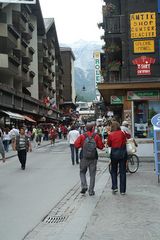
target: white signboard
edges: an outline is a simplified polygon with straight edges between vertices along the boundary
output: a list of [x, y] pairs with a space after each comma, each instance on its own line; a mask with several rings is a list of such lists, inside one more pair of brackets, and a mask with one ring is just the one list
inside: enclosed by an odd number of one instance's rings
[[36, 2], [36, 0], [0, 0], [0, 3], [14, 3], [27, 4], [35, 4]]
[[101, 68], [100, 51], [99, 53], [99, 51], [95, 51], [94, 54], [95, 69], [95, 82], [97, 86], [97, 82], [98, 83], [102, 82], [102, 77], [100, 72]]

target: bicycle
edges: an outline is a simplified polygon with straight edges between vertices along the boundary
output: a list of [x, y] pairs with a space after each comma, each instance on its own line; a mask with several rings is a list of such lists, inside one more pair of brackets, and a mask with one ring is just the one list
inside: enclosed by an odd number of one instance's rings
[[[133, 173], [137, 172], [137, 171], [139, 167], [139, 157], [135, 154], [128, 154], [128, 157], [126, 165], [126, 172]], [[108, 168], [109, 168], [109, 172], [111, 173], [111, 163], [110, 161]]]

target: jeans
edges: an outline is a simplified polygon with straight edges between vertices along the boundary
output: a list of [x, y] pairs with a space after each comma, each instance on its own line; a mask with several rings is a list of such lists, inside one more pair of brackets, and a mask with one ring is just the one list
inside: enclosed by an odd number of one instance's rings
[[118, 182], [117, 178], [118, 166], [119, 165], [120, 182], [120, 191], [121, 193], [125, 193], [126, 191], [126, 159], [122, 159], [116, 160], [111, 158], [111, 172], [112, 184], [112, 188], [113, 190], [118, 188]]
[[21, 164], [21, 167], [25, 169], [26, 161], [27, 153], [26, 149], [22, 149], [24, 150], [19, 150], [18, 153], [18, 157]]
[[78, 150], [79, 149], [75, 148], [74, 144], [70, 144], [71, 153], [71, 157], [72, 163], [73, 165], [75, 161], [74, 162], [75, 156], [76, 154], [76, 162], [78, 165], [79, 161]]
[[5, 151], [8, 152], [9, 148], [9, 142], [11, 141], [7, 140], [3, 140], [3, 143]]

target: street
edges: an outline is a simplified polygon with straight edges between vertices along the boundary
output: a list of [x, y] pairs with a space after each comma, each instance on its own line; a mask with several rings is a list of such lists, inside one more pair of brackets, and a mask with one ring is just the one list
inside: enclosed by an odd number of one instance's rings
[[[28, 153], [26, 170], [24, 171], [20, 169], [20, 165], [17, 156], [10, 159], [4, 164], [0, 161], [0, 206], [1, 210], [0, 219], [0, 239], [7, 240], [11, 240], [33, 239], [34, 230], [37, 225], [44, 223], [43, 220], [49, 213], [51, 210], [52, 215], [56, 216], [55, 211], [60, 210], [62, 215], [68, 210], [67, 214], [68, 216], [81, 213], [81, 207], [85, 205], [85, 218], [83, 214], [80, 220], [81, 224], [77, 223], [81, 226], [79, 234], [79, 239], [86, 226], [87, 221], [91, 215], [106, 183], [106, 178], [103, 177], [97, 186], [97, 192], [96, 197], [92, 199], [88, 197], [88, 203], [84, 201], [86, 199], [80, 195], [79, 168], [78, 164], [72, 167], [70, 157], [70, 150], [67, 143], [64, 140], [52, 146], [48, 145], [41, 148], [34, 149], [32, 153]], [[97, 181], [102, 177], [107, 165], [103, 162], [98, 163], [97, 176]], [[55, 239], [60, 234], [56, 227], [51, 233], [52, 238], [54, 232]], [[34, 239], [50, 239], [46, 237], [43, 238], [36, 236]], [[65, 229], [73, 235], [75, 230], [72, 231]], [[50, 230], [50, 226], [46, 224], [46, 225]], [[68, 223], [67, 227], [71, 227]], [[45, 221], [50, 221], [49, 218]], [[40, 234], [42, 235], [40, 228]], [[74, 206], [74, 208], [69, 207]]]
[[126, 196], [122, 196], [118, 193], [113, 195], [111, 191], [111, 180], [108, 171], [108, 163], [103, 152], [101, 152], [97, 168], [96, 186], [95, 187], [96, 195], [91, 197], [87, 194], [84, 196], [80, 194], [79, 167], [78, 165], [71, 166], [70, 153], [70, 149], [65, 140], [56, 143], [55, 146], [46, 145], [41, 148], [34, 149], [33, 152], [28, 154], [27, 166], [25, 171], [21, 170], [17, 157], [9, 158], [5, 164], [0, 161], [0, 206], [1, 210], [0, 219], [0, 239], [5, 240], [78, 240], [96, 239], [105, 240], [114, 240], [118, 239], [123, 240], [155, 240], [159, 239], [160, 205], [160, 197], [158, 180], [154, 171], [154, 163], [152, 158], [151, 161], [141, 159], [140, 166], [138, 172], [134, 174], [127, 174], [127, 192]]

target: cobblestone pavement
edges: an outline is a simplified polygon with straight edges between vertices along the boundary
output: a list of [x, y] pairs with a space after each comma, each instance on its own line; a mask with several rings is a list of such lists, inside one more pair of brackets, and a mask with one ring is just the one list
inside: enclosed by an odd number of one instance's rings
[[80, 240], [98, 240], [96, 239], [105, 240], [156, 240], [160, 239], [160, 230], [159, 226], [160, 218], [160, 185], [154, 171], [154, 164], [150, 162], [151, 163], [144, 163], [144, 162], [140, 164], [140, 168], [138, 172], [134, 174], [128, 174], [127, 179], [127, 193], [124, 197], [118, 193], [116, 194], [112, 194], [110, 189], [111, 185], [111, 180], [109, 180], [106, 186], [99, 202], [94, 212], [93, 213], [89, 223], [87, 226], [86, 230]]

